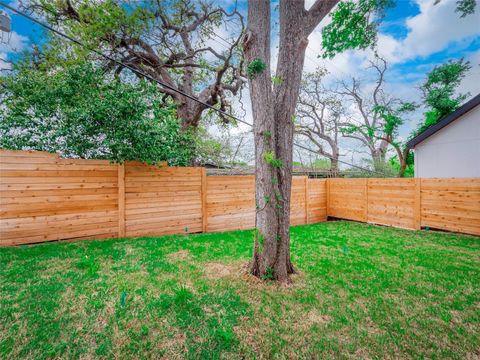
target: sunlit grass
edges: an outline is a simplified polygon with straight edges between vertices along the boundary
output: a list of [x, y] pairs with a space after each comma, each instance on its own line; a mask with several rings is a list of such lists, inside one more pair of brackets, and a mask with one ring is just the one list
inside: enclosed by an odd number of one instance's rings
[[224, 233], [61, 243], [0, 249], [0, 358], [168, 358], [313, 358], [338, 357], [369, 358], [381, 357], [474, 358], [480, 356], [480, 238], [422, 231], [418, 232], [347, 222], [330, 222], [313, 225], [294, 227], [291, 232], [293, 261], [299, 271], [288, 288], [261, 282], [245, 274], [244, 264], [249, 260], [252, 246], [251, 231]]

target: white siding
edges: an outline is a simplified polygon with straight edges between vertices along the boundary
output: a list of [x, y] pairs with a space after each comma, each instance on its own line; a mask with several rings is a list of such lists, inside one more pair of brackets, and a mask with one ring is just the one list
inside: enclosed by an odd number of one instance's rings
[[415, 148], [415, 177], [480, 177], [480, 105], [473, 109], [426, 139], [420, 143]]

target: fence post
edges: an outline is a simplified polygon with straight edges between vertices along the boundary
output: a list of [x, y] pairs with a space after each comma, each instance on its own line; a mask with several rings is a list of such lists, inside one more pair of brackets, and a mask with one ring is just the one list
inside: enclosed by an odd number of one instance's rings
[[326, 221], [328, 221], [328, 219], [330, 211], [330, 178], [327, 178], [326, 181], [326, 185], [325, 183], [326, 189]]
[[207, 179], [206, 168], [202, 167], [201, 170], [201, 192], [202, 214], [202, 232], [206, 233], [207, 229], [207, 222], [208, 220], [207, 215], [208, 217], [207, 210]]
[[415, 195], [414, 200], [413, 219], [413, 228], [418, 230], [421, 229], [421, 178], [416, 178], [414, 179], [415, 185]]
[[125, 164], [118, 164], [118, 237], [125, 237]]
[[365, 216], [365, 221], [367, 224], [368, 220], [368, 196], [369, 180], [367, 177], [365, 180]]
[[309, 224], [309, 197], [308, 176], [305, 176], [305, 224]]

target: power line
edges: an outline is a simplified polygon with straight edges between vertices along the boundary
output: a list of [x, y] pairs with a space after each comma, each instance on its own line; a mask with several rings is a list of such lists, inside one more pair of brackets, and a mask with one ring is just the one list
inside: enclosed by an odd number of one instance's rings
[[2, 2], [0, 2], [0, 5], [14, 12], [19, 15], [24, 17], [44, 27], [60, 36], [65, 38], [90, 51], [95, 53], [100, 56], [121, 66], [127, 68], [136, 74], [155, 82], [164, 87], [201, 104], [216, 111], [224, 116], [232, 118], [238, 121], [242, 121], [232, 115], [225, 112], [213, 106], [202, 101], [195, 97], [175, 88], [174, 87], [155, 78], [141, 71], [130, 65], [126, 64], [121, 61], [114, 58], [86, 45], [80, 41], [70, 36], [63, 33], [48, 25]]
[[[47, 24], [4, 3], [0, 1], [0, 5], [10, 10], [19, 15], [24, 17], [37, 24], [49, 30], [62, 37], [63, 37], [92, 52], [123, 67], [127, 68], [133, 72], [170, 90], [197, 102], [223, 115], [231, 118], [250, 127], [253, 127], [253, 125], [221, 110], [209, 104], [202, 101], [195, 97], [175, 88], [174, 87], [159, 80], [131, 66], [111, 57], [96, 49], [90, 47], [78, 40], [70, 36], [63, 33]], [[349, 163], [339, 159], [335, 159], [331, 156], [321, 154], [331, 160], [336, 160], [341, 163], [354, 167], [361, 170], [379, 174], [385, 177], [385, 174], [380, 172]], [[314, 153], [318, 155], [318, 153], [300, 144], [294, 143], [293, 145], [310, 152]]]
[[[372, 173], [376, 173], [381, 175], [383, 176], [387, 175], [383, 172], [381, 172], [374, 170], [369, 169], [353, 164], [354, 163], [349, 163], [339, 159], [336, 159], [337, 162], [339, 162], [359, 169], [364, 171], [368, 171]], [[331, 160], [335, 160], [332, 156], [330, 156], [323, 154], [319, 154], [313, 150], [297, 143], [294, 143], [293, 145], [304, 150], [306, 150], [317, 155], [323, 156], [328, 158]], [[313, 58], [306, 54], [306, 57], [316, 65], [321, 66], [320, 64], [316, 62]], [[224, 42], [228, 43], [224, 38], [215, 33], [214, 35], [219, 38], [223, 40]], [[212, 38], [214, 41], [228, 50], [226, 46]], [[347, 75], [344, 71], [339, 68], [335, 66], [342, 74]], [[252, 127], [254, 125], [248, 124], [250, 123], [242, 122]], [[313, 51], [312, 47], [307, 47], [309, 48]], [[323, 67], [326, 67], [324, 62]]]
[[293, 145], [297, 147], [313, 153], [322, 156], [329, 158], [331, 160], [336, 160], [337, 162], [345, 164], [363, 171], [367, 171], [367, 172], [379, 174], [383, 176], [386, 176], [386, 174], [382, 172], [375, 170], [368, 169], [361, 166], [338, 159], [334, 159], [333, 156], [331, 156], [324, 154], [319, 154], [313, 150], [309, 148], [294, 142]]
[[[318, 62], [317, 61], [317, 60], [307, 54], [306, 53], [306, 58], [312, 62], [314, 64], [319, 67], [327, 68], [326, 62], [324, 59], [322, 63]], [[333, 62], [331, 62], [328, 64], [332, 66], [336, 69], [343, 75], [347, 77], [351, 76], [339, 67]], [[310, 44], [309, 46], [308, 44], [307, 49], [309, 49], [313, 52], [315, 52], [315, 50], [311, 48]], [[335, 56], [337, 56], [344, 57], [343, 53], [340, 53]]]

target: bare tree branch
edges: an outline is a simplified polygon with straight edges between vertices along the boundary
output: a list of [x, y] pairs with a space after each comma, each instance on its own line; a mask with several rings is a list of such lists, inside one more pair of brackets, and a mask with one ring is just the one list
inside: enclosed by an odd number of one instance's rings
[[[98, 41], [99, 46], [105, 47], [113, 56], [187, 94], [201, 99], [211, 105], [217, 105], [223, 109], [228, 109], [227, 92], [235, 95], [247, 80], [242, 72], [243, 62], [242, 52], [239, 45], [244, 31], [244, 16], [236, 10], [229, 13], [222, 8], [203, 1], [178, 0], [175, 7], [170, 7], [164, 2], [157, 0], [145, 11], [145, 24], [152, 23], [139, 32], [129, 30], [129, 23], [119, 24], [117, 29], [99, 35], [98, 39], [88, 39]], [[116, 0], [108, 5], [103, 3], [87, 2], [59, 1], [53, 6], [46, 6], [44, 1], [32, 0], [25, 7], [46, 17], [52, 23], [62, 26], [84, 29], [95, 25], [95, 17], [82, 16], [79, 7], [84, 6], [91, 7], [94, 14], [98, 11], [104, 16], [109, 16], [107, 11], [100, 12], [101, 6], [115, 6], [122, 10], [121, 0]], [[177, 105], [177, 112], [185, 127], [198, 125], [205, 106], [165, 88], [161, 88]], [[216, 35], [217, 29], [234, 20], [238, 21], [233, 42], [218, 48], [207, 43]], [[106, 68], [119, 73], [124, 69], [115, 64], [107, 64]]]

